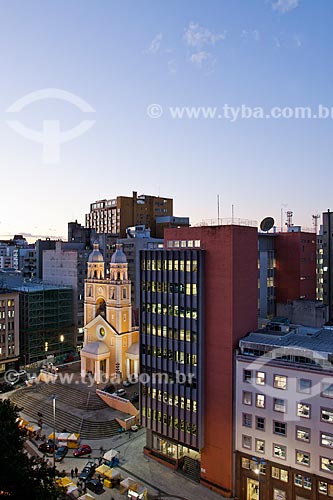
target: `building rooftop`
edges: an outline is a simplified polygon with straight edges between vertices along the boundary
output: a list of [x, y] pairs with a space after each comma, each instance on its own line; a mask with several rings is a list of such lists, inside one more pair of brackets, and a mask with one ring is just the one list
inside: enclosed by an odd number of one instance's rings
[[239, 342], [239, 354], [248, 356], [259, 357], [266, 357], [277, 360], [304, 364], [315, 364], [327, 368], [333, 369], [333, 329], [328, 327], [320, 328], [316, 328], [299, 325], [287, 325], [281, 324], [281, 330], [276, 329], [276, 325], [269, 324], [266, 327], [250, 333]]

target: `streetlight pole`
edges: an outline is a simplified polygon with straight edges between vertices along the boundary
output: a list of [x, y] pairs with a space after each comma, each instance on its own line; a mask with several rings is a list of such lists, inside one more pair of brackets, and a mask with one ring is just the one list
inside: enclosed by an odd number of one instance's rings
[[266, 464], [266, 462], [264, 458], [252, 457], [252, 459], [255, 463], [256, 467], [257, 468], [253, 471], [257, 474], [258, 478], [258, 500], [260, 500], [260, 472], [261, 466], [267, 465]]
[[54, 440], [53, 455], [53, 463], [54, 481], [55, 479], [55, 473], [56, 469], [55, 464], [55, 458], [56, 450], [55, 452], [56, 430], [56, 396], [54, 395], [52, 396], [53, 406], [53, 436]]

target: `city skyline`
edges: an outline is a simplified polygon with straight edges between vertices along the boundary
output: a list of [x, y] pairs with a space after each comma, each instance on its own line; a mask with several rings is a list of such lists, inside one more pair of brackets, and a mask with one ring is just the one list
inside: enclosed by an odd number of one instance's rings
[[[330, 209], [332, 119], [262, 119], [225, 116], [226, 106], [235, 107], [237, 112], [262, 108], [267, 113], [274, 108], [310, 107], [314, 113], [321, 107], [329, 109], [333, 106], [330, 85], [332, 74], [330, 28], [332, 6], [320, 0], [315, 8], [306, 0], [256, 0], [250, 4], [242, 0], [232, 2], [211, 0], [205, 7], [198, 1], [158, 3], [150, 1], [138, 5], [128, 1], [100, 2], [90, 6], [81, 3], [60, 1], [55, 5], [34, 0], [25, 5], [16, 0], [0, 6], [3, 27], [0, 34], [1, 44], [7, 50], [2, 62], [3, 74], [12, 80], [8, 87], [5, 77], [1, 83], [2, 173], [0, 236], [5, 237], [24, 232], [34, 236], [66, 237], [68, 221], [76, 219], [83, 224], [90, 203], [96, 200], [130, 194], [133, 189], [142, 194], [154, 194], [174, 198], [174, 215], [189, 216], [192, 224], [217, 217], [217, 195], [220, 195], [220, 218], [230, 218], [233, 204], [235, 218], [259, 220], [271, 215], [280, 227], [281, 208], [294, 211], [294, 223], [307, 228], [312, 227], [311, 215]], [[61, 145], [59, 162], [55, 165], [43, 163], [42, 146], [16, 133], [6, 123], [10, 118], [6, 110], [25, 95], [45, 89], [61, 89], [83, 99], [93, 110], [94, 126], [80, 137]], [[81, 114], [71, 103], [50, 99], [32, 103], [20, 112], [20, 122], [39, 131], [44, 120], [59, 120], [61, 130], [68, 130], [82, 120]], [[217, 108], [223, 119], [173, 117], [171, 109], [177, 106]], [[163, 116], [152, 119], [147, 111], [153, 103], [163, 107]], [[316, 178], [326, 180], [316, 191]]]

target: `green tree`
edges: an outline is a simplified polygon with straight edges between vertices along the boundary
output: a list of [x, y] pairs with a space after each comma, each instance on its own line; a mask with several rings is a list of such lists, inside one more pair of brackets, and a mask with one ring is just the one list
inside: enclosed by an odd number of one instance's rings
[[0, 400], [0, 497], [18, 500], [54, 500], [61, 498], [62, 492], [54, 485], [54, 472], [52, 468], [48, 467], [44, 459], [37, 457], [29, 457], [25, 451], [24, 447], [25, 437], [25, 432], [18, 427], [18, 407], [13, 404], [10, 400]]

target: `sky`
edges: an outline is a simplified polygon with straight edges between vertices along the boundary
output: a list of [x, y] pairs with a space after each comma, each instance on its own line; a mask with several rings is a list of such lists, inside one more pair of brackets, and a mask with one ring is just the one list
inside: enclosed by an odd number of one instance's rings
[[[333, 40], [331, 33], [333, 2], [326, 0], [129, 0], [0, 0], [0, 236], [22, 233], [34, 236], [67, 236], [67, 222], [75, 219], [84, 224], [84, 215], [95, 200], [137, 193], [174, 197], [174, 215], [189, 216], [193, 224], [217, 217], [217, 194], [220, 198], [220, 218], [230, 218], [233, 204], [235, 217], [260, 221], [264, 216], [273, 216], [279, 226], [281, 209], [294, 211], [294, 224], [312, 227], [312, 214], [331, 208], [333, 130], [332, 59]], [[320, 105], [323, 115], [331, 113], [328, 119], [271, 117], [271, 110], [277, 108], [287, 115], [298, 107], [308, 107], [316, 116]], [[199, 107], [217, 108], [214, 117], [205, 118], [200, 108], [197, 119], [187, 115], [189, 109]], [[238, 118], [232, 119], [226, 106], [232, 107]], [[86, 132], [82, 128], [82, 121], [89, 121]], [[78, 136], [73, 138], [70, 131], [78, 128]], [[175, 118], [175, 107], [184, 108]]]

